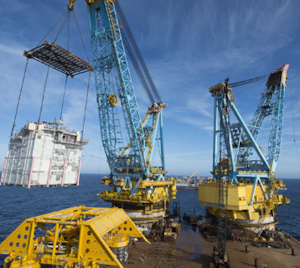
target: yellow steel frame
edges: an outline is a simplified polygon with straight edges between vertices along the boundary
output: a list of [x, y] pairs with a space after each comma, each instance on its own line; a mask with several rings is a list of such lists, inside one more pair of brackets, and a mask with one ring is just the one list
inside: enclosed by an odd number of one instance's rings
[[[129, 195], [129, 188], [127, 194], [126, 189], [127, 188], [123, 188], [123, 191], [119, 194], [113, 191], [104, 191], [96, 196], [102, 198], [107, 202], [122, 202], [133, 203], [138, 204], [142, 206], [147, 206], [170, 198], [175, 200], [177, 191], [176, 187], [176, 183], [174, 180], [162, 181], [148, 180], [150, 181], [142, 181], [138, 187], [139, 189], [136, 195]], [[144, 188], [153, 186], [153, 190], [152, 193], [145, 194]], [[115, 185], [122, 186], [124, 185], [124, 179], [118, 179]], [[168, 197], [165, 190], [166, 185], [168, 187], [169, 191], [168, 191], [170, 196]]]
[[[271, 210], [274, 217], [277, 213], [275, 208], [284, 204], [290, 203], [289, 199], [274, 193], [279, 189], [286, 188], [282, 181], [275, 181], [272, 189], [268, 189], [267, 185], [263, 183], [265, 193], [273, 192], [272, 196], [267, 200], [265, 199], [265, 195], [261, 188], [257, 187], [255, 190], [253, 204], [250, 203], [253, 189], [253, 183], [247, 181], [238, 183], [236, 186], [232, 184], [228, 185], [228, 198], [227, 215], [230, 221], [239, 220], [244, 220], [246, 223], [253, 220], [259, 220], [263, 221], [264, 218], [270, 216]], [[203, 184], [199, 185], [199, 203], [204, 206], [207, 206], [210, 213], [218, 216], [218, 190], [219, 192], [218, 182], [216, 180]]]
[[[85, 0], [89, 6], [90, 5], [91, 5], [99, 3], [104, 0]], [[73, 10], [74, 8], [74, 3], [77, 1], [75, 0], [69, 0], [69, 4], [68, 6], [69, 10]], [[115, 1], [113, 0], [106, 0], [106, 2], [114, 3], [113, 2]]]
[[[111, 249], [128, 245], [129, 237], [140, 237], [149, 242], [138, 229], [122, 208], [98, 208], [79, 206], [27, 219], [9, 236], [0, 244], [0, 253], [9, 255], [5, 260], [5, 268], [21, 267], [30, 267], [39, 268], [41, 264], [56, 265], [67, 267], [87, 267], [98, 268], [102, 264], [123, 267]], [[40, 237], [37, 228], [44, 233]]]

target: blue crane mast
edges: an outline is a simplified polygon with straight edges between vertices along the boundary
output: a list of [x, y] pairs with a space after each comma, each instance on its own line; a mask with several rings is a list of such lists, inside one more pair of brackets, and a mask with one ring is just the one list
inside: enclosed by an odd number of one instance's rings
[[[246, 124], [235, 104], [235, 99], [230, 87], [228, 93], [230, 95], [229, 102], [229, 106], [238, 123], [230, 124], [230, 134], [227, 138], [228, 148], [228, 153], [230, 161], [230, 172], [233, 183], [238, 183], [238, 178], [245, 178], [245, 171], [250, 177], [257, 178], [273, 178], [275, 173], [277, 163], [280, 155], [283, 121], [283, 116], [284, 98], [286, 85], [287, 71], [289, 64], [285, 64], [271, 73], [266, 84], [266, 88], [263, 93], [259, 104], [256, 110], [250, 125]], [[223, 86], [219, 84], [209, 89], [215, 98], [214, 141], [214, 149], [213, 170], [218, 169], [217, 157], [218, 153], [217, 142], [219, 131], [217, 128], [218, 124], [218, 114], [222, 115], [222, 108], [223, 102], [220, 95], [215, 92], [217, 87], [218, 91]], [[257, 139], [264, 121], [269, 116], [271, 116], [271, 122], [268, 149], [268, 154], [264, 155], [263, 151], [257, 142]], [[257, 157], [253, 157], [255, 151]]]
[[[133, 211], [132, 218], [155, 218], [163, 216], [170, 203], [170, 199], [175, 198], [176, 194], [176, 183], [171, 179], [165, 180], [165, 170], [162, 111], [167, 106], [161, 101], [152, 79], [130, 30], [126, 19], [118, 3], [112, 0], [87, 0], [94, 72], [102, 141], [110, 171], [110, 176], [102, 178], [102, 183], [110, 186], [111, 190], [103, 192], [97, 196], [116, 206]], [[127, 51], [134, 67], [146, 88], [147, 94], [152, 102], [146, 113], [146, 117], [141, 120], [125, 50]], [[124, 128], [120, 128], [120, 120], [117, 114], [118, 103], [120, 103], [124, 119]], [[155, 166], [152, 162], [155, 145], [159, 152], [159, 164]], [[70, 0], [69, 9], [73, 9], [74, 0]], [[117, 14], [121, 16], [122, 31]], [[123, 129], [127, 138], [127, 143], [122, 134]], [[142, 69], [138, 66], [137, 61], [141, 63]], [[135, 51], [139, 60], [133, 56]]]
[[[290, 202], [290, 200], [277, 193], [279, 189], [285, 188], [284, 183], [276, 178], [275, 171], [280, 156], [282, 136], [284, 99], [286, 86], [287, 72], [290, 64], [285, 64], [278, 68], [269, 75], [264, 92], [250, 124], [246, 124], [235, 103], [235, 99], [232, 88], [244, 84], [259, 80], [255, 79], [230, 84], [226, 81], [208, 88], [214, 99], [214, 129], [213, 152], [213, 181], [199, 185], [199, 203], [207, 207], [208, 214], [218, 218], [218, 247], [213, 249], [216, 263], [227, 263], [226, 247], [227, 231], [227, 225], [231, 224], [231, 228], [247, 228], [259, 234], [265, 229], [273, 230], [278, 221], [275, 217], [277, 213], [277, 207]], [[268, 145], [268, 154], [264, 153], [257, 140], [264, 123], [267, 117], [271, 117], [270, 124], [270, 131]]]
[[[282, 182], [276, 180], [275, 171], [280, 154], [282, 135], [284, 99], [287, 75], [289, 64], [285, 64], [270, 74], [260, 101], [250, 125], [246, 124], [235, 104], [235, 99], [231, 86], [233, 87], [256, 80], [251, 79], [244, 83], [240, 82], [228, 84], [228, 79], [223, 83], [218, 84], [209, 88], [210, 92], [214, 98], [214, 132], [213, 155], [213, 170], [214, 182], [199, 186], [199, 202], [208, 207], [208, 212], [218, 217], [218, 243], [214, 250], [214, 259], [217, 265], [223, 265], [228, 266], [226, 251], [227, 227], [228, 221], [232, 226], [240, 225], [244, 228], [248, 228], [258, 233], [267, 228], [272, 229], [277, 222], [274, 217], [276, 213], [276, 207], [285, 203], [289, 203], [288, 199], [276, 194], [279, 189], [286, 187]], [[268, 155], [264, 155], [262, 148], [258, 145], [257, 140], [264, 121], [270, 115], [271, 119], [268, 147]], [[208, 197], [210, 191], [213, 197]], [[230, 122], [235, 119], [234, 123]]]

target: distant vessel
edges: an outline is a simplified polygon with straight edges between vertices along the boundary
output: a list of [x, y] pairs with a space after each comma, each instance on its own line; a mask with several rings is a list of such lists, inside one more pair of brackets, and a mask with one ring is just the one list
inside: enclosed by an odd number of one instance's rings
[[177, 177], [175, 177], [176, 183], [176, 185], [178, 189], [186, 189], [197, 190], [199, 185], [207, 181], [208, 177], [204, 177], [201, 175], [194, 179], [190, 179], [186, 177], [187, 176], [181, 178]]

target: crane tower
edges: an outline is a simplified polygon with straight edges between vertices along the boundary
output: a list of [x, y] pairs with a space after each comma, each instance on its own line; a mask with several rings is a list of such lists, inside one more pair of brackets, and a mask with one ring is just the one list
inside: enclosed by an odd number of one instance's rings
[[[229, 224], [250, 229], [259, 234], [264, 229], [272, 230], [279, 221], [275, 218], [277, 207], [290, 202], [290, 200], [277, 193], [279, 189], [285, 188], [284, 183], [276, 178], [275, 171], [280, 156], [283, 122], [283, 113], [287, 74], [289, 64], [285, 64], [270, 74], [260, 101], [250, 124], [246, 124], [235, 104], [235, 99], [232, 89], [223, 82], [208, 89], [214, 98], [214, 132], [213, 155], [213, 180], [199, 186], [199, 204], [206, 206], [209, 213], [217, 217], [223, 214], [222, 221]], [[269, 116], [270, 118], [270, 131], [268, 145], [268, 155], [264, 154], [262, 149], [256, 142], [264, 121]], [[232, 118], [237, 120], [231, 123]]]
[[[152, 94], [159, 97], [155, 100], [152, 96], [153, 104], [148, 108], [144, 120], [141, 119], [134, 90], [125, 49], [129, 47], [130, 56], [135, 67], [135, 60], [130, 46], [127, 35], [122, 36], [120, 23], [118, 19], [117, 12], [120, 8], [119, 4], [111, 0], [88, 0], [88, 9], [94, 71], [102, 141], [110, 171], [110, 176], [102, 178], [102, 184], [108, 185], [112, 188], [97, 195], [107, 202], [111, 202], [113, 206], [123, 208], [136, 223], [149, 224], [166, 215], [166, 209], [170, 207], [170, 200], [176, 197], [176, 182], [170, 179], [166, 181], [165, 174], [163, 131], [163, 123], [162, 112], [166, 105], [161, 101], [155, 88]], [[155, 167], [152, 161], [153, 153], [157, 145], [159, 153], [160, 163]], [[149, 78], [149, 73], [143, 60], [141, 60], [144, 73], [143, 77]], [[119, 105], [123, 118], [124, 127], [120, 127], [120, 119], [117, 114]], [[74, 0], [70, 0], [69, 8], [73, 9]], [[122, 19], [123, 27], [127, 27], [127, 21]], [[151, 78], [149, 83], [152, 88], [154, 83]], [[132, 47], [136, 48], [135, 41]], [[137, 57], [141, 59], [140, 52]], [[127, 140], [122, 135], [126, 136]]]

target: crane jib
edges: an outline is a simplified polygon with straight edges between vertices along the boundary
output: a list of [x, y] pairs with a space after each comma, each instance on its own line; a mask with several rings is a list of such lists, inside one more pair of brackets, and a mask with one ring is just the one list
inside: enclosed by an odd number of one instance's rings
[[[98, 101], [102, 139], [104, 148], [107, 155], [109, 165], [112, 171], [120, 167], [119, 165], [123, 166], [129, 169], [138, 169], [145, 170], [144, 149], [144, 135], [136, 99], [124, 47], [114, 4], [108, 1], [102, 1], [89, 7], [90, 28], [92, 43], [93, 58], [95, 69], [95, 79], [97, 92], [100, 97], [100, 102]], [[131, 148], [128, 153], [127, 157], [121, 156], [117, 147], [122, 141], [116, 132], [115, 111], [115, 107], [109, 103], [108, 96], [113, 93], [113, 80], [114, 78], [121, 104], [128, 136], [131, 143]]]

